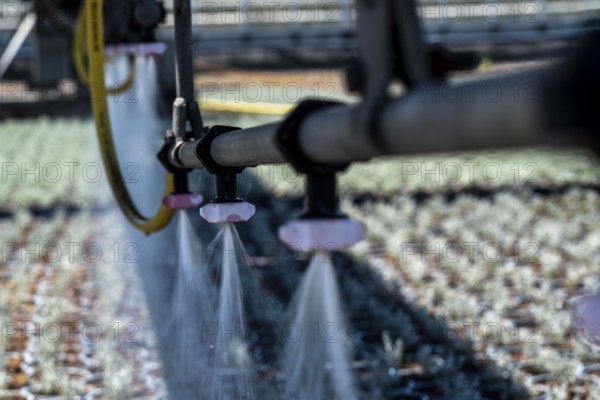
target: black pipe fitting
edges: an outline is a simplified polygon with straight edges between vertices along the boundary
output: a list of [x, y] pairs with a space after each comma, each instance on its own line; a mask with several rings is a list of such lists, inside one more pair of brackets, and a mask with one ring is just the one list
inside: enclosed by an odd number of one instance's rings
[[166, 13], [163, 2], [152, 0], [133, 0], [131, 11], [131, 19], [134, 26], [141, 29], [153, 29], [165, 19]]
[[316, 111], [335, 106], [339, 106], [343, 103], [329, 101], [313, 100], [304, 100], [282, 121], [279, 127], [277, 135], [277, 143], [278, 147], [287, 160], [299, 173], [314, 174], [327, 174], [341, 172], [347, 168], [350, 164], [328, 165], [316, 163], [309, 159], [304, 153], [301, 148], [298, 140], [300, 128], [305, 118]]
[[166, 11], [162, 2], [154, 0], [132, 0], [130, 7], [130, 22], [132, 27], [136, 32], [136, 34], [141, 36], [142, 40], [146, 42], [151, 42], [155, 41], [155, 31], [159, 24], [165, 21]]
[[169, 160], [169, 155], [172, 151], [175, 156], [178, 154], [177, 147], [183, 143], [176, 143], [176, 139], [172, 131], [168, 130], [165, 142], [157, 154], [158, 159], [165, 169], [173, 175], [174, 183], [174, 190], [173, 194], [189, 194], [188, 175], [191, 169], [187, 168], [180, 168], [173, 165]]
[[287, 160], [297, 172], [306, 174], [306, 185], [305, 208], [298, 218], [347, 218], [339, 209], [339, 201], [337, 193], [337, 185], [336, 174], [345, 170], [350, 164], [322, 164], [314, 162], [305, 155], [300, 146], [298, 136], [302, 123], [312, 112], [326, 108], [343, 105], [337, 102], [314, 100], [304, 100], [281, 122], [277, 136], [277, 144], [280, 150]]
[[219, 135], [239, 130], [242, 128], [228, 126], [216, 125], [208, 129], [205, 134], [201, 137], [195, 150], [196, 155], [209, 173], [216, 175], [238, 174], [244, 170], [244, 167], [233, 167], [223, 166], [217, 163], [212, 156], [211, 149], [212, 143]]
[[237, 127], [215, 125], [210, 128], [200, 139], [195, 151], [196, 155], [209, 173], [215, 175], [217, 196], [211, 203], [222, 203], [241, 202], [244, 200], [237, 196], [237, 175], [243, 171], [245, 167], [231, 167], [223, 166], [217, 163], [212, 156], [211, 147], [214, 140], [220, 135], [242, 129]]

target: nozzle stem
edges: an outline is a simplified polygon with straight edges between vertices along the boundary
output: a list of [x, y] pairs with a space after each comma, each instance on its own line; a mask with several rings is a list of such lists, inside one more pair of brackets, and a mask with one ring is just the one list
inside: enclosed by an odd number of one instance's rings
[[237, 197], [237, 174], [216, 174], [216, 186], [217, 196], [212, 202], [238, 202], [242, 200]]
[[329, 174], [306, 174], [306, 184], [305, 209], [300, 218], [340, 218], [345, 216], [339, 209], [339, 202], [337, 192], [337, 182], [335, 173]]

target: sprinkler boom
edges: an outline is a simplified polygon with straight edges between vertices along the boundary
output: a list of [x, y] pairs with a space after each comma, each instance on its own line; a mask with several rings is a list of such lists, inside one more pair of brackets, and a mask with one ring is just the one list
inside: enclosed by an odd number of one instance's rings
[[[245, 255], [232, 222], [248, 221], [255, 214], [255, 206], [238, 197], [237, 177], [248, 166], [287, 163], [306, 177], [305, 208], [298, 217], [279, 228], [279, 238], [291, 249], [315, 253], [293, 301], [292, 321], [307, 332], [315, 326], [334, 326], [343, 333], [344, 320], [335, 271], [326, 253], [348, 248], [365, 238], [365, 225], [340, 211], [337, 176], [355, 162], [365, 162], [380, 156], [538, 146], [584, 146], [598, 151], [600, 70], [599, 33], [572, 58], [552, 66], [500, 76], [489, 75], [479, 80], [446, 83], [442, 77], [447, 68], [437, 69], [424, 43], [414, 0], [356, 0], [357, 28], [360, 63], [355, 71], [355, 85], [362, 99], [353, 105], [314, 100], [301, 101], [282, 121], [243, 129], [224, 125], [205, 126], [194, 88], [194, 63], [191, 0], [173, 0], [177, 94], [173, 106], [173, 123], [157, 156], [168, 172], [162, 205], [151, 219], [140, 213], [129, 195], [112, 140], [104, 72], [105, 59], [103, 21], [80, 18], [80, 46], [85, 41], [89, 61], [88, 81], [100, 83], [99, 100], [92, 102], [100, 147], [113, 192], [125, 216], [135, 227], [148, 234], [166, 227], [175, 210], [200, 207], [204, 197], [189, 191], [189, 173], [194, 169], [205, 169], [215, 178], [216, 196], [199, 209], [200, 216], [210, 223], [222, 223], [222, 259], [195, 272], [191, 228], [187, 213], [180, 211], [180, 274], [175, 286], [176, 324], [183, 326], [181, 341], [173, 341], [188, 377], [180, 378], [177, 373], [169, 374], [176, 391], [190, 390], [195, 395], [176, 398], [255, 398], [253, 390], [253, 342], [210, 339], [199, 348], [198, 328], [206, 322], [217, 321], [217, 326], [242, 328], [241, 337], [246, 338], [246, 308], [252, 306], [241, 287], [254, 278], [242, 274], [236, 255]], [[352, 356], [345, 340], [313, 340], [311, 335], [301, 335], [300, 341], [286, 341], [287, 398], [314, 399], [356, 399], [351, 366]], [[129, 16], [145, 42], [154, 42], [151, 32], [163, 16], [160, 3], [148, 0], [130, 0], [136, 7]], [[151, 55], [164, 51], [158, 44], [115, 46], [110, 52]], [[581, 327], [596, 335], [600, 329], [594, 323], [596, 301], [581, 310]], [[514, 101], [514, 88], [536, 86], [536, 101]], [[401, 80], [405, 89], [400, 97], [391, 96], [390, 84]], [[101, 15], [104, 0], [86, 0], [86, 4]], [[505, 94], [491, 102], [486, 87]], [[195, 318], [189, 318], [188, 307], [201, 310]], [[437, 95], [448, 92], [466, 94], [455, 98]], [[168, 280], [160, 281], [158, 286], [169, 286]], [[190, 287], [199, 293], [190, 298]], [[191, 390], [176, 383], [192, 384]], [[80, 68], [85, 59], [80, 51]]]
[[[364, 162], [378, 156], [417, 154], [447, 151], [462, 151], [548, 145], [558, 146], [575, 145], [598, 148], [597, 114], [586, 104], [592, 102], [589, 88], [598, 86], [597, 68], [600, 58], [596, 55], [597, 41], [592, 40], [574, 57], [555, 67], [482, 78], [477, 87], [492, 86], [502, 93], [511, 93], [511, 88], [535, 83], [541, 98], [540, 102], [515, 102], [512, 96], [503, 96], [497, 101], [490, 102], [484, 90], [473, 90], [472, 82], [445, 83], [444, 74], [452, 70], [451, 63], [444, 69], [436, 68], [436, 59], [423, 41], [414, 0], [395, 1], [383, 0], [374, 2], [359, 0], [357, 4], [360, 65], [356, 86], [362, 96], [361, 103], [352, 105], [308, 100], [300, 103], [283, 121], [243, 129], [219, 126], [194, 131], [199, 133], [172, 144], [166, 162], [181, 168], [204, 168], [216, 177], [217, 197], [201, 209], [201, 215], [209, 222], [247, 221], [253, 214], [255, 208], [237, 197], [236, 176], [246, 167], [268, 164], [288, 163], [306, 176], [306, 208], [300, 217], [279, 229], [279, 236], [286, 244], [306, 250], [326, 246], [343, 249], [359, 241], [364, 235], [364, 225], [348, 218], [339, 210], [335, 176], [353, 162]], [[194, 100], [190, 0], [176, 0], [176, 47], [178, 78], [178, 92], [191, 105]], [[432, 99], [426, 93], [446, 93], [450, 89], [471, 94], [457, 99]], [[389, 96], [389, 84], [399, 80], [409, 89], [400, 97]], [[563, 94], [577, 92], [571, 98]]]

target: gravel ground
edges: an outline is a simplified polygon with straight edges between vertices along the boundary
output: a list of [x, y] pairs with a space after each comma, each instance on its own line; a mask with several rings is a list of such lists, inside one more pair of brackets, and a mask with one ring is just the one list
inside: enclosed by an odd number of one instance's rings
[[[101, 399], [166, 399], [166, 390], [144, 295], [134, 266], [116, 255], [114, 244], [122, 251], [127, 243], [124, 224], [117, 212], [109, 206], [111, 201], [106, 182], [96, 179], [95, 173], [82, 174], [84, 165], [95, 166], [92, 144], [93, 130], [90, 121], [37, 119], [26, 121], [11, 121], [0, 124], [3, 145], [0, 155], [4, 165], [15, 165], [17, 170], [13, 176], [3, 171], [3, 191], [0, 195], [0, 239], [2, 246], [0, 265], [0, 318], [3, 327], [0, 345], [0, 399], [56, 398]], [[58, 180], [55, 168], [50, 176], [44, 172], [58, 165], [61, 176]], [[84, 253], [84, 248], [101, 250], [102, 255]], [[58, 150], [55, 146], [58, 142], [71, 144]], [[72, 176], [63, 162], [72, 163]], [[29, 175], [21, 175], [23, 170], [30, 170]], [[56, 159], [59, 150], [62, 158]], [[14, 332], [7, 326], [16, 327]], [[47, 142], [48, 137], [57, 138]]]

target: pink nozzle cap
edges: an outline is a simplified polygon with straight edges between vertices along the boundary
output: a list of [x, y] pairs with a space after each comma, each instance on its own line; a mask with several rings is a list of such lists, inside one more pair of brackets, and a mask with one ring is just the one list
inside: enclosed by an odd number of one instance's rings
[[109, 56], [124, 54], [130, 55], [145, 56], [156, 56], [161, 55], [165, 52], [167, 47], [165, 43], [159, 42], [150, 42], [148, 43], [118, 44], [106, 47], [105, 54]]
[[202, 195], [196, 194], [187, 193], [185, 194], [173, 194], [162, 197], [162, 204], [166, 207], [172, 209], [182, 209], [193, 208], [198, 206], [202, 203], [203, 199]]
[[245, 202], [219, 203], [211, 203], [207, 204], [200, 209], [200, 216], [210, 223], [243, 222], [247, 221], [255, 214], [255, 205]]
[[289, 247], [295, 250], [308, 251], [323, 249], [326, 250], [341, 250], [350, 247], [363, 239], [365, 235], [366, 229], [364, 224], [358, 221], [348, 218], [332, 219], [298, 219], [290, 222], [284, 225], [279, 228], [279, 238]]
[[588, 340], [596, 345], [600, 345], [600, 292], [590, 295], [586, 295], [578, 297], [572, 300], [573, 308], [574, 308], [572, 321], [575, 328]]

